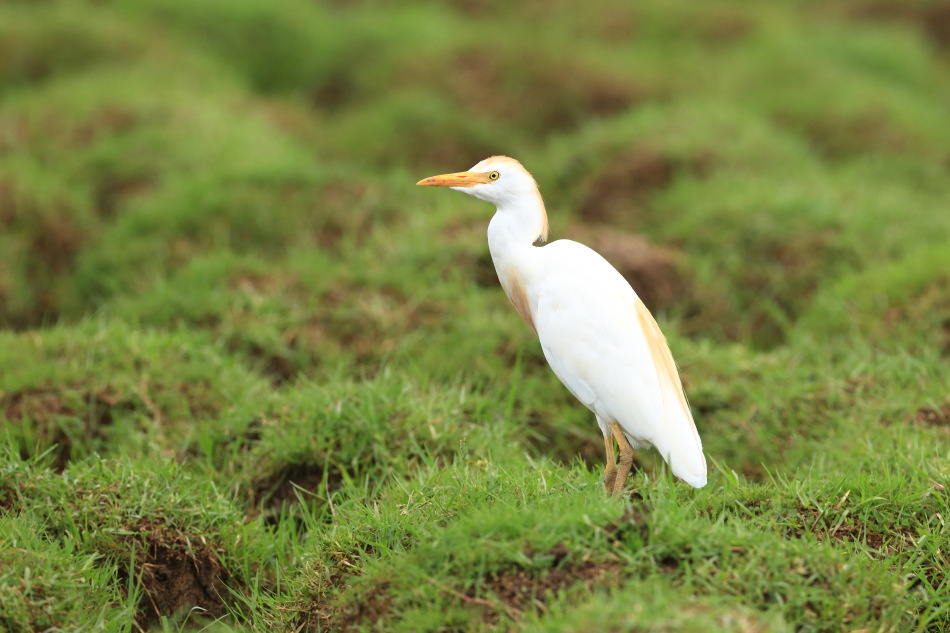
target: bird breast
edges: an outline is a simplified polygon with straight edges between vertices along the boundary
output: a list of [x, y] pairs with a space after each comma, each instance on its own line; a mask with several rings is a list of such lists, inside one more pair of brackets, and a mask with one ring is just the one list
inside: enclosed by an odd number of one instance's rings
[[508, 265], [502, 268], [499, 272], [499, 279], [504, 290], [510, 301], [520, 316], [532, 329], [537, 334], [538, 330], [535, 324], [531, 304], [525, 282], [522, 276], [519, 272], [516, 267]]

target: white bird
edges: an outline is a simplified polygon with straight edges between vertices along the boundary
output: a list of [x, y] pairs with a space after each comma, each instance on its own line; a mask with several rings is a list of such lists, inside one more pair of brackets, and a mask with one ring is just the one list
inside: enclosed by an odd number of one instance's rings
[[[539, 247], [533, 244], [547, 239], [548, 225], [546, 210], [534, 177], [515, 159], [495, 155], [476, 164], [470, 171], [435, 176], [418, 181], [417, 185], [447, 187], [495, 204], [496, 210], [487, 231], [491, 256], [502, 287], [516, 310], [539, 337], [544, 356], [557, 377], [578, 400], [594, 413], [604, 438], [606, 454], [605, 487], [614, 495], [622, 489], [632, 466], [633, 448], [655, 446], [674, 474], [696, 488], [706, 485], [707, 470], [701, 444], [670, 349], [655, 320], [624, 277], [596, 252], [580, 243], [564, 239]], [[613, 439], [619, 444], [619, 467], [615, 463]]]

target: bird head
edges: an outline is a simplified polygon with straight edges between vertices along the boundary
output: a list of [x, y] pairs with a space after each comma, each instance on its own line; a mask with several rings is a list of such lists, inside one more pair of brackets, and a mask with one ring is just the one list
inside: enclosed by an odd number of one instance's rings
[[517, 160], [503, 156], [493, 156], [480, 162], [467, 171], [434, 176], [418, 181], [417, 186], [443, 186], [465, 193], [502, 207], [507, 202], [515, 202], [523, 196], [538, 196], [537, 185], [533, 177]]
[[532, 239], [538, 238], [545, 242], [548, 234], [548, 221], [545, 207], [536, 182], [531, 174], [515, 159], [504, 156], [492, 156], [478, 163], [468, 171], [433, 176], [419, 181], [416, 185], [449, 187], [494, 204], [499, 211], [522, 218], [532, 235]]

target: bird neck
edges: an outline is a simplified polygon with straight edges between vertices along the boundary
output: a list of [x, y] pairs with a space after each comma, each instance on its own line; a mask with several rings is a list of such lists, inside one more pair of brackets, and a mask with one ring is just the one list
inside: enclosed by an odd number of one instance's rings
[[531, 249], [535, 241], [547, 239], [548, 225], [546, 212], [542, 198], [538, 195], [520, 198], [515, 202], [499, 204], [488, 228], [488, 239], [491, 255], [496, 264], [500, 261], [509, 259], [525, 249]]

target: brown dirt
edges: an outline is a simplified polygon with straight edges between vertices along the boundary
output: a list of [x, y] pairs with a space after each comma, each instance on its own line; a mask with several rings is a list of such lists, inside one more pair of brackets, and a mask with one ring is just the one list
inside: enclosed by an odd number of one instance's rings
[[48, 389], [38, 388], [7, 394], [0, 398], [0, 410], [6, 420], [21, 422], [27, 418], [48, 443], [57, 445], [53, 467], [56, 471], [62, 471], [71, 459], [74, 449], [73, 440], [58, 423], [58, 417], [71, 417], [81, 421], [83, 438], [87, 440], [101, 440], [105, 439], [104, 428], [113, 425], [113, 411], [118, 407], [128, 406], [121, 402], [112, 387], [108, 385], [94, 392], [87, 391], [83, 392], [81, 387], [75, 387], [80, 394], [71, 399], [85, 403], [87, 408], [80, 412], [65, 402], [64, 392], [71, 389]]
[[[615, 586], [623, 579], [621, 565], [616, 560], [569, 562], [567, 547], [558, 545], [542, 555], [551, 558], [551, 568], [539, 574], [520, 568], [490, 573], [477, 591], [474, 587], [462, 592], [448, 586], [436, 585], [450, 598], [481, 609], [483, 623], [494, 626], [505, 616], [517, 622], [526, 612], [546, 613], [546, 602], [565, 591], [580, 589], [590, 591], [596, 587]], [[366, 600], [335, 610], [332, 606], [325, 604], [317, 605], [308, 615], [306, 625], [308, 631], [336, 630], [347, 631], [362, 627], [377, 631], [387, 630], [380, 626], [392, 612], [393, 600], [388, 591], [388, 585], [384, 582], [366, 594]]]
[[[336, 630], [345, 631], [360, 623], [376, 622], [391, 611], [392, 600], [388, 592], [389, 583], [383, 580], [370, 591], [364, 593], [365, 599], [354, 605], [341, 605], [334, 601], [333, 595], [341, 595], [359, 569], [348, 560], [349, 554], [338, 551], [334, 556], [334, 560], [323, 567], [317, 576], [315, 591], [310, 598], [300, 603], [299, 614], [293, 625], [293, 631], [305, 631], [309, 633], [319, 633]], [[363, 551], [369, 555], [374, 551], [373, 546], [363, 543]]]
[[871, 549], [884, 555], [892, 555], [913, 545], [914, 533], [902, 531], [895, 535], [886, 535], [876, 531], [870, 530], [866, 526], [845, 524], [829, 531], [814, 531], [817, 540], [824, 541], [827, 537], [841, 543], [850, 542], [864, 543]]
[[373, 631], [385, 631], [377, 625], [392, 611], [392, 599], [388, 592], [388, 583], [383, 582], [366, 594], [366, 599], [356, 604], [334, 610], [327, 604], [318, 605], [307, 615], [306, 631], [316, 633], [324, 631], [351, 631], [358, 627], [367, 627]]
[[754, 31], [756, 26], [751, 18], [745, 13], [739, 10], [720, 11], [708, 16], [704, 19], [696, 22], [695, 26], [698, 30], [698, 35], [706, 45], [728, 45], [747, 37]]
[[[603, 116], [620, 111], [643, 99], [643, 89], [626, 76], [610, 75], [599, 69], [583, 65], [570, 56], [562, 59], [552, 59], [534, 51], [520, 52], [495, 46], [459, 52], [451, 65], [452, 72], [441, 73], [434, 80], [445, 82], [445, 90], [467, 109], [486, 115], [519, 121], [524, 125], [545, 133], [559, 129], [569, 128], [591, 117]], [[522, 59], [522, 64], [509, 63], [512, 58]], [[571, 81], [564, 81], [564, 77], [571, 77]]]
[[950, 397], [948, 397], [946, 404], [938, 408], [924, 407], [918, 409], [913, 419], [915, 425], [925, 427], [941, 427], [950, 429]]
[[[244, 353], [251, 359], [253, 363], [270, 381], [273, 386], [279, 386], [292, 380], [299, 374], [301, 367], [284, 353], [280, 350], [274, 350], [268, 349], [257, 343], [243, 341], [233, 335], [227, 342], [228, 351]], [[297, 340], [292, 340], [290, 344], [294, 344]]]
[[[286, 307], [287, 319], [281, 326], [280, 341], [265, 344], [242, 336], [238, 329], [228, 337], [229, 350], [246, 354], [276, 386], [295, 379], [300, 372], [318, 365], [325, 354], [349, 353], [369, 376], [378, 368], [378, 361], [399, 345], [405, 333], [438, 326], [448, 306], [437, 300], [419, 300], [392, 286], [373, 288], [345, 283], [339, 284], [321, 293], [303, 288], [295, 275], [243, 272], [229, 278], [229, 286], [255, 297], [266, 297]], [[245, 318], [240, 305], [234, 308], [236, 322]], [[217, 320], [198, 325], [215, 328], [221, 325]]]
[[824, 155], [832, 159], [849, 157], [873, 150], [881, 150], [893, 153], [901, 153], [909, 151], [915, 147], [916, 141], [910, 134], [892, 123], [890, 115], [884, 112], [868, 111], [850, 117], [830, 115], [826, 118], [812, 119], [801, 121], [780, 111], [775, 117], [780, 125], [798, 130], [806, 137], [814, 148]]
[[[562, 592], [582, 588], [588, 592], [597, 587], [608, 587], [618, 585], [622, 580], [622, 567], [619, 561], [610, 558], [598, 561], [590, 560], [585, 556], [578, 560], [576, 556], [572, 557], [569, 549], [563, 542], [540, 554], [528, 550], [525, 555], [533, 559], [549, 559], [550, 569], [540, 574], [521, 568], [491, 572], [481, 587], [480, 595], [493, 595], [496, 601], [487, 601], [477, 596], [473, 587], [460, 598], [465, 601], [476, 603], [486, 607], [482, 619], [489, 624], [496, 624], [505, 615], [516, 621], [527, 611], [546, 613], [546, 602]], [[634, 504], [628, 506], [620, 518], [604, 526], [603, 530], [613, 542], [619, 542], [625, 532], [635, 529], [644, 539], [648, 536], [647, 511], [642, 505]], [[643, 501], [639, 494], [633, 493], [633, 499]]]
[[[852, 260], [852, 253], [841, 245], [835, 228], [798, 233], [781, 240], [763, 235], [748, 235], [745, 239], [747, 251], [744, 255], [745, 260], [760, 262], [757, 266], [749, 267], [733, 275], [732, 287], [741, 289], [739, 301], [728, 298], [721, 287], [691, 285], [691, 293], [686, 299], [686, 318], [682, 324], [686, 333], [693, 335], [714, 332], [731, 340], [748, 340], [757, 347], [769, 349], [783, 342], [785, 334], [783, 320], [793, 321], [808, 304], [818, 286], [818, 282], [829, 274], [829, 266], [844, 266]], [[772, 308], [780, 309], [785, 318], [777, 317]]]
[[54, 288], [56, 277], [72, 272], [79, 253], [86, 240], [77, 219], [77, 211], [66, 201], [58, 201], [43, 209], [35, 208], [26, 212], [37, 213], [33, 217], [36, 224], [28, 229], [30, 235], [26, 237], [27, 249], [26, 258], [34, 264], [26, 267], [26, 275], [32, 287], [37, 290], [37, 300], [30, 317], [35, 325], [35, 320], [59, 313], [60, 307]]
[[35, 421], [47, 421], [55, 415], [75, 415], [75, 411], [68, 407], [62, 402], [60, 395], [57, 391], [36, 389], [11, 394], [4, 397], [2, 401], [5, 418], [12, 420], [22, 420], [25, 416]]
[[820, 510], [810, 507], [798, 506], [798, 508], [788, 515], [789, 519], [799, 524], [786, 530], [786, 536], [800, 538], [807, 533], [812, 534], [818, 541], [822, 542], [829, 539], [839, 543], [861, 543], [882, 556], [890, 556], [914, 546], [914, 533], [906, 530], [896, 530], [896, 534], [884, 534], [872, 526], [858, 522], [854, 519], [844, 522], [829, 529], [829, 523], [837, 523], [833, 515], [822, 516]]
[[434, 300], [422, 301], [406, 295], [400, 288], [383, 286], [379, 288], [353, 287], [338, 287], [323, 294], [319, 302], [320, 311], [312, 321], [313, 327], [301, 329], [298, 334], [305, 349], [320, 349], [321, 345], [331, 344], [352, 354], [360, 366], [375, 366], [380, 358], [397, 347], [404, 333], [434, 327], [440, 323], [446, 308], [442, 303]]
[[[529, 411], [524, 414], [524, 420], [527, 431], [523, 439], [531, 452], [566, 464], [580, 457], [589, 468], [603, 468], [605, 456], [602, 437], [592, 415], [589, 428], [579, 429], [556, 423], [549, 411]], [[635, 456], [635, 467], [639, 466]]]
[[936, 45], [945, 50], [950, 48], [950, 3], [922, 0], [862, 0], [857, 2], [846, 3], [841, 6], [847, 7], [847, 14], [854, 18], [890, 22], [899, 21], [919, 29], [933, 41]]
[[17, 191], [15, 183], [9, 177], [0, 177], [0, 228], [7, 230], [11, 228], [16, 220], [17, 197]]
[[652, 147], [634, 147], [612, 159], [603, 169], [587, 178], [580, 186], [581, 194], [577, 208], [586, 222], [621, 222], [625, 225], [635, 224], [645, 217], [649, 198], [657, 192], [669, 186], [676, 174], [682, 172], [704, 174], [708, 172], [712, 163], [711, 157], [702, 156], [687, 161], [670, 157]]
[[620, 518], [604, 526], [604, 531], [616, 540], [627, 530], [634, 529], [640, 533], [641, 538], [646, 539], [649, 533], [649, 529], [647, 523], [649, 515], [649, 511], [642, 505], [643, 497], [637, 492], [633, 492], [631, 495], [632, 504], [627, 506]]
[[91, 113], [82, 123], [72, 128], [67, 138], [72, 145], [79, 146], [86, 146], [104, 136], [109, 136], [123, 134], [134, 128], [139, 122], [139, 116], [133, 111], [124, 107], [113, 105], [106, 105]]
[[56, 295], [57, 279], [71, 272], [81, 250], [91, 238], [82, 225], [82, 215], [71, 201], [60, 197], [49, 200], [41, 200], [12, 181], [6, 180], [0, 184], [0, 228], [18, 235], [25, 248], [15, 258], [30, 263], [23, 267], [23, 283], [29, 287], [33, 296], [33, 302], [12, 313], [4, 304], [0, 304], [0, 325], [6, 324], [19, 330], [43, 324], [49, 317], [60, 314], [62, 300]]
[[[621, 583], [623, 572], [621, 562], [611, 557], [595, 561], [586, 554], [575, 557], [563, 542], [544, 552], [525, 551], [525, 556], [543, 562], [547, 569], [530, 571], [517, 566], [490, 573], [481, 585], [461, 591], [432, 579], [433, 584], [451, 600], [458, 600], [481, 611], [483, 622], [496, 625], [505, 616], [517, 622], [525, 612], [546, 613], [546, 602], [564, 591], [581, 590], [591, 591], [596, 587], [611, 586]], [[362, 630], [383, 631], [386, 620], [394, 611], [389, 581], [381, 581], [370, 589], [361, 589], [359, 600], [349, 603], [318, 597], [303, 609], [295, 625], [297, 630], [312, 632]], [[628, 506], [621, 517], [603, 527], [604, 533], [616, 544], [628, 530], [635, 530], [645, 539], [648, 533], [646, 509], [640, 503], [643, 499], [634, 492], [635, 503]], [[339, 571], [345, 567], [337, 565], [329, 573], [323, 585], [343, 590], [352, 574]]]
[[597, 587], [609, 587], [619, 584], [622, 576], [620, 563], [614, 560], [573, 563], [566, 560], [568, 553], [565, 545], [559, 545], [545, 554], [554, 557], [554, 567], [538, 576], [524, 569], [490, 573], [481, 588], [481, 595], [491, 595], [502, 604], [497, 606], [493, 602], [477, 598], [472, 588], [464, 596], [486, 607], [482, 617], [486, 624], [495, 625], [505, 616], [516, 621], [529, 611], [540, 614], [547, 612], [546, 603], [564, 591], [582, 588], [588, 592]]
[[[261, 297], [277, 297], [286, 298], [289, 303], [296, 304], [306, 292], [296, 274], [284, 272], [278, 273], [261, 273], [253, 271], [240, 271], [230, 276], [227, 282], [230, 289], [241, 292], [255, 300]], [[227, 346], [230, 351], [246, 354], [274, 385], [278, 386], [295, 378], [301, 369], [296, 361], [284, 349], [269, 349], [257, 342], [243, 339], [236, 333], [228, 337]], [[300, 341], [298, 336], [291, 332], [284, 332], [284, 337], [290, 350], [298, 349]], [[216, 315], [195, 325], [213, 329], [220, 327], [221, 317]]]
[[[124, 107], [113, 105], [106, 105], [93, 111], [79, 122], [68, 121], [57, 112], [49, 112], [35, 119], [21, 119], [11, 122], [18, 133], [11, 137], [11, 149], [34, 146], [42, 147], [52, 137], [68, 149], [85, 147], [104, 137], [124, 135], [141, 124], [141, 116], [134, 111]], [[153, 184], [154, 178], [145, 174], [129, 175], [107, 170], [106, 173], [95, 173], [91, 183], [95, 209], [99, 217], [113, 217], [122, 199], [144, 192]]]
[[[114, 426], [116, 420], [137, 412], [158, 420], [169, 419], [175, 415], [168, 410], [163, 397], [156, 403], [149, 394], [150, 384], [144, 377], [137, 392], [123, 392], [111, 384], [95, 385], [86, 383], [66, 384], [55, 387], [37, 387], [0, 395], [0, 419], [15, 422], [29, 421], [44, 445], [56, 445], [53, 467], [60, 472], [76, 454], [104, 448], [109, 439], [109, 428]], [[187, 402], [189, 415], [198, 418], [212, 418], [219, 412], [221, 404], [214, 395], [214, 387], [207, 380], [197, 379], [187, 382], [183, 381], [174, 386], [180, 399]]]
[[154, 178], [147, 176], [121, 176], [114, 174], [104, 174], [93, 185], [93, 200], [97, 215], [104, 218], [110, 219], [116, 216], [121, 205], [130, 199], [145, 194], [154, 184]]
[[324, 248], [336, 248], [345, 237], [358, 243], [375, 229], [381, 228], [398, 215], [399, 211], [385, 202], [389, 197], [379, 186], [371, 183], [335, 181], [326, 184], [314, 196], [312, 206], [315, 210], [314, 217], [320, 218], [314, 228], [313, 239], [316, 244]]
[[[527, 557], [544, 562], [548, 569], [530, 571], [519, 566], [490, 573], [478, 588], [470, 587], [464, 592], [431, 580], [447, 597], [481, 609], [483, 623], [495, 625], [505, 616], [517, 622], [526, 612], [545, 613], [547, 601], [566, 591], [581, 590], [589, 592], [595, 588], [615, 586], [623, 581], [622, 563], [612, 558], [596, 561], [584, 556], [573, 556], [566, 545], [559, 544], [544, 552], [525, 551]], [[393, 603], [389, 582], [382, 581], [370, 590], [360, 592], [366, 598], [354, 604], [339, 605], [322, 598], [315, 600], [296, 623], [297, 629], [312, 632], [332, 630], [342, 631], [359, 630], [384, 631], [387, 617], [393, 613]], [[647, 511], [640, 505], [630, 505], [621, 517], [602, 528], [608, 536], [617, 542], [627, 530], [636, 530], [645, 538], [648, 531], [646, 523]], [[351, 575], [332, 572], [328, 585], [344, 588]]]
[[605, 226], [575, 226], [565, 233], [595, 249], [624, 276], [651, 311], [662, 310], [683, 301], [690, 293], [687, 281], [680, 272], [682, 268], [683, 256], [681, 252], [668, 247], [656, 246], [641, 236], [617, 231]]
[[950, 356], [950, 276], [939, 278], [929, 283], [917, 293], [899, 304], [888, 307], [882, 314], [881, 324], [885, 326], [879, 334], [885, 336], [893, 329], [911, 328], [924, 334], [930, 335], [944, 356]]
[[[183, 535], [163, 526], [155, 525], [143, 520], [133, 531], [140, 533], [144, 548], [137, 554], [134, 574], [143, 591], [136, 617], [136, 625], [146, 631], [163, 617], [171, 617], [184, 610], [195, 609], [194, 614], [214, 618], [225, 615], [225, 600], [229, 593], [226, 583], [229, 579], [227, 572], [221, 565], [214, 550], [206, 546], [195, 548], [200, 539], [188, 539]], [[120, 572], [119, 584], [124, 587], [127, 580]]]
[[234, 290], [240, 290], [249, 294], [258, 295], [274, 294], [289, 289], [299, 292], [304, 291], [296, 274], [282, 271], [278, 273], [260, 273], [252, 271], [241, 271], [233, 274], [227, 280], [228, 287]]
[[[308, 493], [312, 493], [318, 497], [323, 498], [328, 490], [333, 491], [343, 483], [338, 473], [332, 471], [327, 474], [327, 485], [323, 484], [324, 472], [322, 467], [314, 465], [296, 464], [287, 467], [253, 484], [250, 492], [252, 509], [263, 505], [264, 512], [270, 518], [278, 517], [283, 504], [297, 504], [299, 494], [303, 494], [306, 499]], [[299, 493], [298, 488], [304, 491]]]
[[0, 488], [0, 511], [13, 513], [15, 509], [14, 507], [16, 495], [13, 489], [3, 487], [5, 488]]
[[112, 104], [107, 104], [91, 112], [78, 122], [63, 115], [61, 111], [54, 110], [7, 117], [4, 123], [13, 133], [0, 142], [0, 148], [13, 150], [25, 147], [43, 148], [52, 140], [69, 148], [84, 147], [105, 136], [125, 134], [141, 123], [141, 115], [130, 109]]
[[84, 240], [81, 229], [75, 222], [74, 218], [76, 211], [66, 203], [57, 203], [46, 209], [46, 213], [38, 217], [40, 225], [35, 228], [34, 234], [29, 244], [29, 249], [32, 257], [44, 263], [46, 268], [55, 273], [63, 272], [71, 269], [76, 256]]
[[316, 108], [330, 113], [337, 112], [358, 98], [358, 89], [349, 70], [354, 64], [352, 60], [345, 68], [338, 69], [322, 79], [320, 84], [313, 89], [310, 95], [310, 103]]

